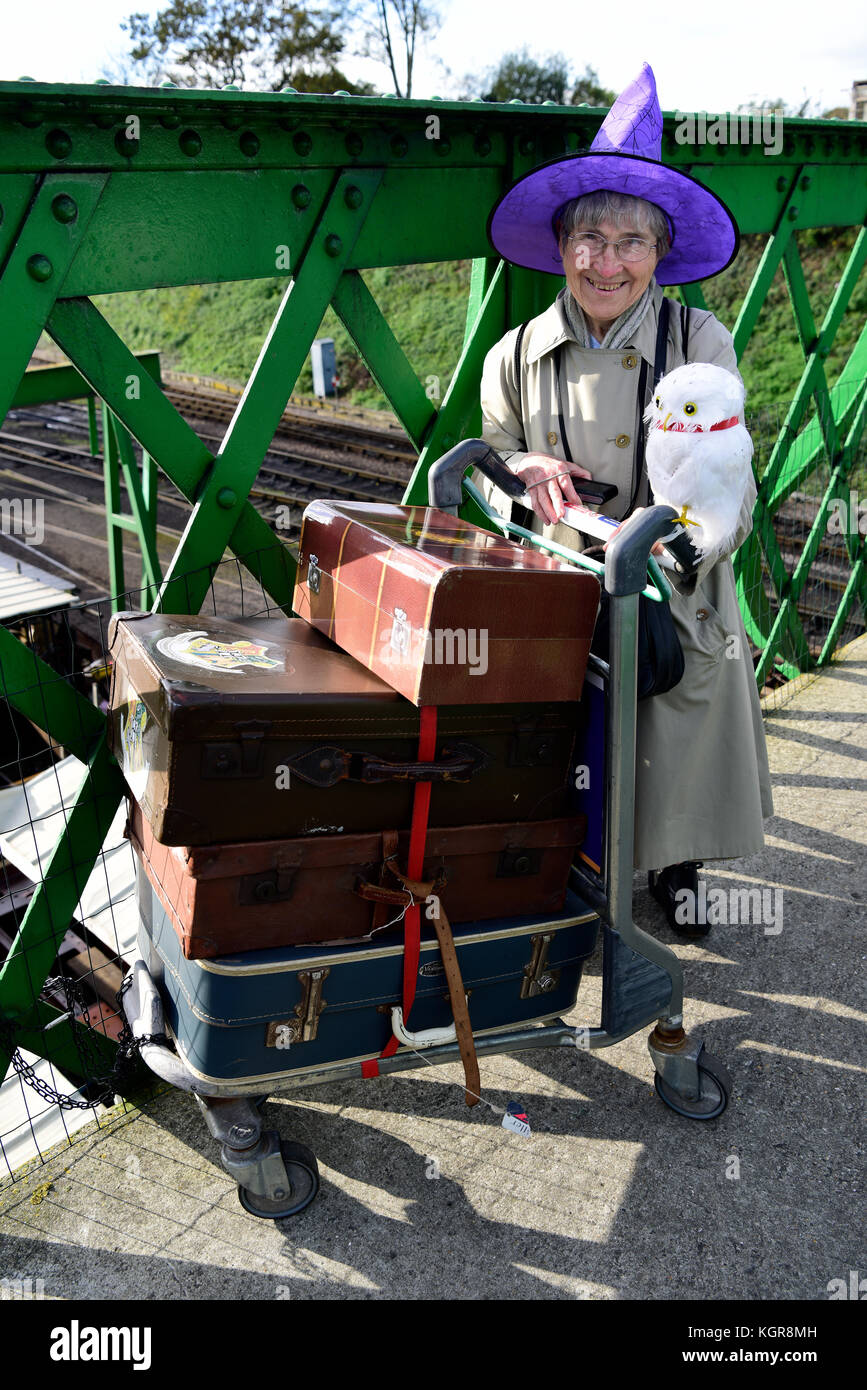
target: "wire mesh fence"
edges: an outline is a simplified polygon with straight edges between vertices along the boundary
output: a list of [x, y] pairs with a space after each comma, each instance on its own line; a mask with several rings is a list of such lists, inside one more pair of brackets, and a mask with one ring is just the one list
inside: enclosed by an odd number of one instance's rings
[[[165, 1086], [153, 1077], [117, 1067], [124, 1020], [118, 996], [136, 950], [135, 856], [126, 834], [126, 804], [94, 754], [109, 709], [111, 670], [109, 627], [113, 610], [142, 612], [146, 590], [131, 590], [116, 598], [78, 604], [4, 623], [0, 661], [0, 1052], [6, 1073], [0, 1088], [0, 1186], [94, 1124], [116, 1123], [117, 1113], [142, 1107]], [[210, 568], [204, 611], [232, 621], [279, 615], [280, 610], [244, 563], [232, 558]], [[28, 918], [24, 939], [17, 934]]]

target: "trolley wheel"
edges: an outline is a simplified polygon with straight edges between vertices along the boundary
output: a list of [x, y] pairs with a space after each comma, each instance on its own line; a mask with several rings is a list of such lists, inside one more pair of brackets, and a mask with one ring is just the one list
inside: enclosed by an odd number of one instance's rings
[[306, 1146], [297, 1142], [281, 1140], [280, 1150], [291, 1186], [291, 1192], [286, 1198], [271, 1199], [252, 1193], [241, 1185], [238, 1189], [239, 1200], [246, 1211], [252, 1215], [260, 1218], [278, 1220], [294, 1216], [309, 1206], [319, 1191], [319, 1175], [317, 1162], [314, 1153]]
[[658, 1071], [655, 1076], [656, 1091], [667, 1106], [681, 1116], [697, 1120], [712, 1120], [721, 1115], [726, 1108], [732, 1088], [732, 1078], [723, 1063], [716, 1057], [702, 1050], [698, 1064], [700, 1091], [698, 1098], [686, 1098], [667, 1084]]

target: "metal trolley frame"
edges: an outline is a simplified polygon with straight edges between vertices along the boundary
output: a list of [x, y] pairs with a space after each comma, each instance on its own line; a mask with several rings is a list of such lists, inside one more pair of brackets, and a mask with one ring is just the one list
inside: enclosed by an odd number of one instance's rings
[[[638, 596], [644, 591], [652, 601], [666, 601], [670, 592], [650, 554], [654, 543], [671, 535], [676, 513], [668, 506], [653, 506], [628, 519], [607, 547], [604, 568], [576, 552], [548, 542], [498, 516], [464, 474], [474, 466], [514, 498], [523, 493], [523, 486], [483, 440], [470, 440], [457, 445], [434, 464], [429, 473], [429, 505], [456, 514], [465, 494], [480, 503], [495, 527], [536, 547], [600, 572], [610, 600], [610, 663], [591, 657], [591, 669], [604, 681], [606, 738], [603, 872], [597, 878], [577, 864], [572, 871], [572, 888], [601, 918], [603, 934], [603, 992], [600, 1024], [571, 1026], [559, 1019], [547, 1024], [513, 1027], [476, 1038], [478, 1056], [560, 1047], [590, 1051], [608, 1047], [653, 1024], [648, 1040], [658, 1094], [678, 1114], [700, 1120], [713, 1120], [725, 1109], [733, 1082], [725, 1066], [705, 1049], [702, 1039], [683, 1028], [683, 967], [675, 952], [636, 926], [632, 914], [637, 693]], [[222, 1165], [238, 1184], [241, 1203], [253, 1215], [279, 1220], [303, 1210], [315, 1197], [319, 1183], [315, 1157], [306, 1146], [285, 1140], [261, 1124], [261, 1085], [211, 1085], [190, 1073], [179, 1056], [164, 1044], [147, 1041], [140, 1047], [143, 1060], [161, 1078], [195, 1095], [211, 1135], [221, 1144]], [[124, 1008], [135, 1038], [148, 1039], [164, 1031], [162, 1000], [143, 959], [134, 961], [131, 986], [124, 997]], [[271, 1092], [285, 1093], [327, 1081], [362, 1078], [362, 1063], [354, 1060], [278, 1081]], [[423, 1044], [425, 1058], [432, 1064], [460, 1061], [457, 1042]], [[418, 1067], [418, 1053], [407, 1050], [379, 1060], [380, 1074]], [[657, 586], [648, 589], [648, 566]]]

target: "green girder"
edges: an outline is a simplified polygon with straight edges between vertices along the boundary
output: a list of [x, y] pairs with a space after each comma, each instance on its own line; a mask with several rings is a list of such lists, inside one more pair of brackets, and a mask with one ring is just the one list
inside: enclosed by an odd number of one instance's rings
[[[507, 329], [539, 312], [552, 299], [558, 280], [503, 264], [492, 255], [485, 228], [490, 207], [515, 178], [537, 164], [588, 147], [605, 112], [587, 108], [118, 87], [23, 83], [0, 83], [0, 298], [5, 347], [0, 367], [0, 423], [10, 406], [87, 395], [91, 452], [98, 450], [94, 396], [102, 402], [106, 506], [114, 593], [124, 590], [122, 534], [130, 529], [140, 540], [143, 594], [153, 607], [196, 613], [226, 548], [239, 557], [283, 611], [291, 612], [295, 558], [248, 496], [326, 307], [332, 305], [420, 454], [405, 501], [425, 503], [429, 465], [457, 440], [480, 432], [479, 380], [485, 354]], [[867, 605], [865, 537], [846, 533], [850, 575], [821, 654], [812, 657], [797, 607], [834, 501], [845, 494], [867, 419], [867, 328], [833, 384], [824, 364], [867, 257], [867, 124], [786, 118], [781, 150], [770, 156], [761, 144], [682, 144], [682, 117], [667, 115], [662, 157], [711, 187], [731, 207], [743, 233], [762, 233], [768, 240], [733, 331], [739, 358], [749, 344], [772, 281], [782, 267], [805, 367], [759, 485], [753, 532], [734, 559], [739, 597], [749, 635], [760, 651], [759, 682], [775, 661], [789, 675], [830, 660], [854, 601]], [[35, 999], [124, 790], [121, 775], [106, 746], [104, 717], [9, 634], [0, 630], [2, 696], [87, 765], [87, 775], [0, 975], [0, 1016], [14, 1017], [22, 1043], [45, 1054], [40, 1027], [54, 1015]], [[157, 356], [131, 354], [96, 308], [91, 297], [110, 292], [280, 276], [291, 278], [256, 364], [216, 455], [189, 427], [162, 391]], [[368, 268], [455, 259], [472, 260], [464, 343], [442, 403], [431, 400], [359, 273]], [[796, 236], [824, 226], [862, 228], [823, 321], [815, 327]], [[789, 574], [772, 523], [781, 505], [820, 467], [829, 471], [821, 506], [795, 570]], [[156, 551], [157, 467], [191, 503], [189, 520], [165, 576]], [[72, 366], [25, 372], [43, 330], [66, 352]], [[72, 1025], [48, 1033], [74, 1071]], [[681, 288], [682, 302], [706, 308], [700, 284]], [[484, 526], [483, 512], [468, 503], [465, 515]], [[121, 476], [129, 499], [129, 515], [120, 506]], [[139, 467], [130, 440], [143, 449]]]

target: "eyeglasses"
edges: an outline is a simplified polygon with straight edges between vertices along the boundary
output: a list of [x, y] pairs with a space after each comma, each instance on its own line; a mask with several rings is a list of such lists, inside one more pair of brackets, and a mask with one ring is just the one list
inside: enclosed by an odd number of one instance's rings
[[590, 260], [601, 258], [607, 246], [612, 246], [618, 259], [625, 263], [633, 263], [645, 260], [657, 247], [657, 241], [648, 241], [638, 237], [631, 236], [622, 238], [616, 241], [609, 241], [597, 233], [589, 231], [571, 235], [566, 238], [569, 245], [575, 251], [584, 251]]

